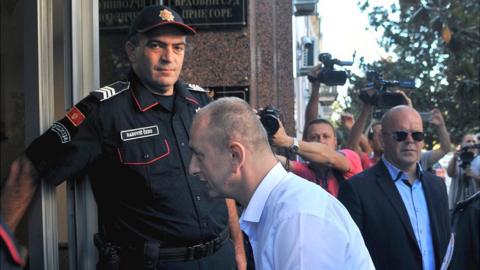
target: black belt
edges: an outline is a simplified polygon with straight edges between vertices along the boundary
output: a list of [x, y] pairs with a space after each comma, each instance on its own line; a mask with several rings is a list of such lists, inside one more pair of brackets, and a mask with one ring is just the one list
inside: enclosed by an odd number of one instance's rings
[[[197, 260], [201, 258], [209, 256], [213, 254], [221, 248], [225, 243], [229, 237], [229, 228], [227, 227], [217, 238], [201, 243], [187, 247], [165, 248], [159, 248], [158, 251], [158, 257], [157, 257], [159, 261], [180, 261]], [[146, 246], [144, 250], [146, 251], [148, 246], [153, 242], [146, 242], [145, 244]], [[155, 254], [150, 254], [151, 256]]]

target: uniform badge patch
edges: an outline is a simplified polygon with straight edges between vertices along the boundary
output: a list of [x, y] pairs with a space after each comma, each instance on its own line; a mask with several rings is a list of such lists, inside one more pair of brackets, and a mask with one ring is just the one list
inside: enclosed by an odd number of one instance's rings
[[140, 128], [127, 130], [121, 131], [121, 138], [124, 142], [125, 141], [137, 139], [153, 136], [159, 135], [159, 131], [158, 126], [154, 125], [156, 126], [142, 127]]
[[208, 91], [198, 85], [189, 83], [188, 86], [190, 89], [191, 90], [201, 92], [208, 93]]
[[78, 127], [85, 119], [85, 117], [83, 113], [77, 108], [74, 106], [67, 112], [66, 116], [74, 126]]
[[159, 16], [162, 20], [167, 21], [174, 21], [174, 19], [175, 19], [173, 14], [169, 10], [163, 9], [164, 10], [160, 11]]
[[55, 122], [51, 127], [50, 129], [58, 135], [62, 144], [63, 144], [67, 143], [71, 141], [71, 136], [67, 128], [62, 124], [58, 122]]

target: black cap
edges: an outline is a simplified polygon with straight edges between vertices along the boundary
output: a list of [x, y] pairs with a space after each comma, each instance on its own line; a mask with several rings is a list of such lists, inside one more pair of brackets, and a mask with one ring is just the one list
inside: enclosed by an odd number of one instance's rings
[[171, 25], [175, 26], [184, 31], [186, 35], [193, 35], [196, 33], [194, 29], [184, 23], [183, 20], [177, 12], [170, 8], [162, 5], [156, 5], [152, 6], [148, 6], [142, 9], [143, 10], [139, 13], [130, 27], [129, 33], [129, 37], [137, 33], [144, 33], [157, 27], [167, 25]]

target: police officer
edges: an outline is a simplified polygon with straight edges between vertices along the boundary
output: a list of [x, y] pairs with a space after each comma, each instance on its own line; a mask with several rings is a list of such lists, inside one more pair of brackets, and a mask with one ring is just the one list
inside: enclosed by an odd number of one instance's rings
[[[26, 149], [24, 155], [14, 162], [5, 186], [2, 190], [1, 207], [7, 223], [11, 228], [15, 228], [27, 207], [40, 178], [56, 184], [72, 176], [82, 173], [89, 174], [99, 211], [100, 232], [95, 238], [95, 243], [99, 250], [100, 260], [97, 266], [102, 269], [235, 269], [235, 252], [229, 235], [227, 207], [224, 199], [214, 199], [209, 197], [204, 183], [197, 178], [188, 174], [188, 164], [192, 155], [188, 146], [189, 130], [193, 116], [198, 109], [210, 101], [203, 88], [178, 81], [182, 67], [186, 45], [186, 35], [192, 35], [196, 32], [183, 22], [182, 18], [173, 10], [164, 6], [148, 6], [142, 10], [131, 26], [126, 44], [126, 51], [132, 68], [127, 81], [120, 81], [96, 90], [69, 110], [64, 118], [57, 122]], [[231, 215], [230, 224], [239, 229], [235, 214]]]

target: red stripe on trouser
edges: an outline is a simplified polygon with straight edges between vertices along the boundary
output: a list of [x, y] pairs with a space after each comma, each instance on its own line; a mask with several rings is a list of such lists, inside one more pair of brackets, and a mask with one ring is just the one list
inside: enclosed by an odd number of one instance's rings
[[4, 229], [4, 228], [0, 226], [0, 238], [4, 240], [9, 251], [15, 263], [22, 266], [24, 265], [24, 262], [17, 250], [12, 240], [8, 234]]

